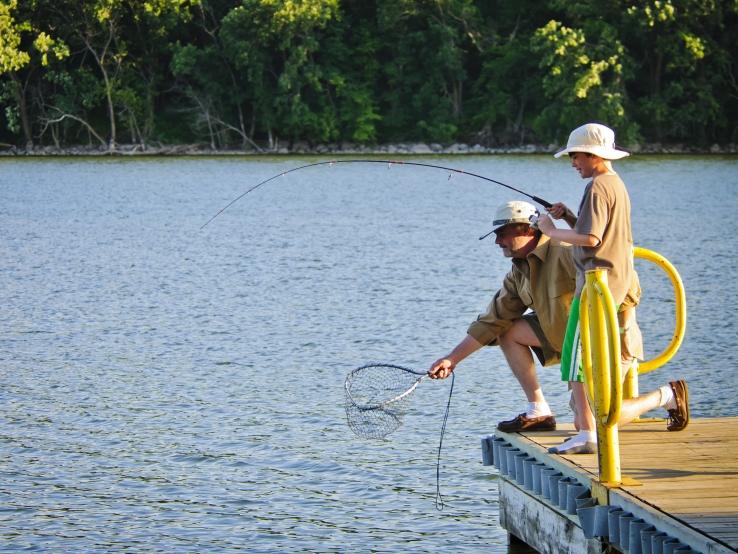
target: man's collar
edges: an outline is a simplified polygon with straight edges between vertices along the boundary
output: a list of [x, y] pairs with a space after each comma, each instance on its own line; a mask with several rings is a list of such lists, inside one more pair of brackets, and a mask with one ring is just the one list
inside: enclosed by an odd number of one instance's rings
[[516, 258], [512, 260], [517, 263], [526, 262], [532, 257], [535, 257], [539, 259], [541, 263], [545, 263], [546, 260], [550, 242], [550, 238], [542, 233], [539, 238], [538, 242], [536, 246], [532, 251], [527, 254], [525, 259]]
[[542, 233], [536, 247], [527, 257], [535, 256], [543, 263], [545, 263], [550, 243], [550, 238]]

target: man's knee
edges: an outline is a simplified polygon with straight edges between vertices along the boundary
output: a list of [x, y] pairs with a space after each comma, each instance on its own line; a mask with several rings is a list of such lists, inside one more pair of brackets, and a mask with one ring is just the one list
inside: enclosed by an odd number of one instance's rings
[[498, 343], [503, 348], [516, 345], [529, 347], [540, 346], [540, 342], [537, 337], [530, 324], [523, 319], [518, 319], [505, 332], [498, 336]]
[[504, 348], [508, 346], [513, 342], [511, 338], [511, 332], [512, 327], [499, 335], [498, 334], [497, 340], [500, 347]]

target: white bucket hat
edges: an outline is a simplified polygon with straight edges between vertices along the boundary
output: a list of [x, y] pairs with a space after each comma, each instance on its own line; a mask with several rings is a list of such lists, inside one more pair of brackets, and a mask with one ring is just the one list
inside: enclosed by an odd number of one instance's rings
[[504, 226], [515, 223], [520, 223], [531, 224], [533, 218], [539, 214], [538, 210], [530, 203], [523, 201], [510, 201], [498, 207], [495, 213], [493, 224], [493, 229], [478, 240], [482, 240]]
[[554, 157], [558, 158], [565, 154], [576, 152], [582, 152], [595, 155], [606, 160], [615, 160], [623, 158], [630, 155], [629, 153], [615, 148], [615, 134], [613, 130], [606, 126], [594, 123], [588, 123], [577, 128], [570, 133], [566, 148], [556, 153]]

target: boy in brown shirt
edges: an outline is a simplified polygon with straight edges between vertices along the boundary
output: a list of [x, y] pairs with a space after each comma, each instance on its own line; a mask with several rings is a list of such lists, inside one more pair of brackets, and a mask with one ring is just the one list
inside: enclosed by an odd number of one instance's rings
[[[572, 229], [557, 229], [549, 217], [543, 215], [538, 222], [540, 230], [546, 235], [572, 244], [577, 274], [577, 286], [571, 308], [562, 354], [562, 380], [570, 382], [575, 410], [575, 426], [580, 432], [550, 451], [558, 453], [594, 453], [596, 448], [595, 422], [586, 397], [579, 361], [579, 299], [584, 283], [585, 272], [591, 269], [606, 269], [608, 273], [608, 285], [621, 314], [619, 318], [626, 327], [635, 302], [628, 293], [635, 278], [632, 253], [633, 241], [630, 220], [630, 200], [624, 184], [612, 167], [611, 161], [628, 156], [627, 152], [615, 148], [613, 131], [604, 125], [589, 123], [572, 131], [566, 148], [554, 156], [569, 154], [573, 166], [583, 179], [592, 179], [587, 185], [576, 217], [564, 204], [557, 203], [548, 211], [555, 219], [563, 218]], [[688, 422], [687, 387], [685, 381], [675, 381], [660, 389], [659, 405], [666, 407], [674, 421], [668, 430], [682, 430]]]

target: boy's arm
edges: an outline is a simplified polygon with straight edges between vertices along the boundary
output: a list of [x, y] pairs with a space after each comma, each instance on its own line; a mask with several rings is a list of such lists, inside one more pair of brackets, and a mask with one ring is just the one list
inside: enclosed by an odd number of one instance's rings
[[600, 241], [596, 236], [588, 234], [586, 235], [580, 234], [571, 229], [560, 229], [556, 227], [551, 218], [545, 215], [540, 215], [538, 219], [538, 227], [543, 233], [552, 238], [574, 245], [588, 247], [595, 247], [599, 245]]
[[547, 210], [551, 216], [555, 219], [563, 219], [572, 229], [576, 225], [577, 219], [576, 215], [563, 203], [558, 202], [553, 204], [550, 208], [547, 208]]

